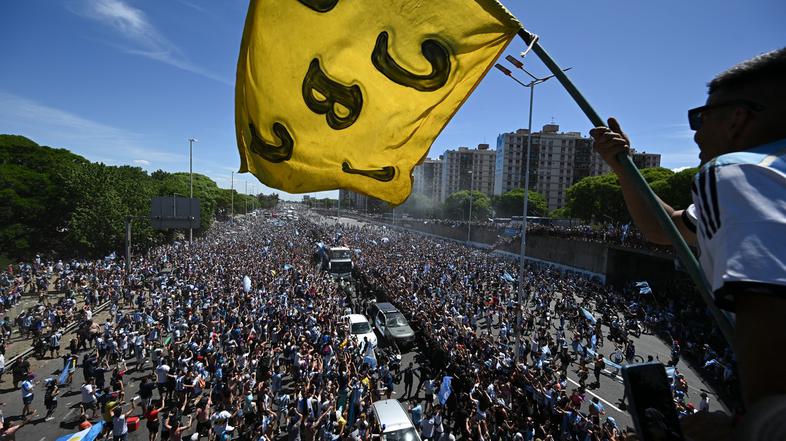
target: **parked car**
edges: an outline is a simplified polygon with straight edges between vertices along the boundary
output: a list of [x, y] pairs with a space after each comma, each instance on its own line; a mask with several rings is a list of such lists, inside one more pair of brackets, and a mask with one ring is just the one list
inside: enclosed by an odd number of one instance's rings
[[379, 400], [372, 404], [372, 412], [380, 428], [383, 428], [383, 432], [382, 439], [388, 441], [421, 441], [417, 431], [409, 417], [407, 411], [399, 401], [395, 399]]
[[374, 346], [378, 345], [376, 334], [365, 316], [361, 314], [349, 314], [342, 317], [342, 318], [347, 324], [351, 337], [359, 344], [363, 343], [365, 338]]
[[400, 347], [406, 347], [415, 343], [415, 335], [407, 320], [401, 312], [393, 305], [389, 303], [373, 303], [369, 309], [369, 315], [372, 319], [374, 327], [379, 333], [383, 340], [389, 343], [395, 343]]

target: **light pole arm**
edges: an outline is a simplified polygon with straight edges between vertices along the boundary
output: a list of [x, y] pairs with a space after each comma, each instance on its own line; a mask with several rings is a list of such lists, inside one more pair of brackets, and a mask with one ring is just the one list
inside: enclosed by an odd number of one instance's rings
[[[682, 236], [630, 158], [626, 153], [622, 152], [617, 157], [626, 178], [633, 184], [635, 188], [644, 198], [654, 213], [659, 224], [670, 238], [683, 265], [689, 274], [723, 334], [728, 345], [733, 348], [733, 329], [729, 320], [715, 305], [711, 293], [711, 288], [696, 259]], [[559, 81], [589, 119], [595, 127], [606, 126], [606, 124], [564, 72], [541, 46], [533, 34], [522, 28], [517, 33], [527, 45], [532, 45], [532, 49], [546, 66]]]

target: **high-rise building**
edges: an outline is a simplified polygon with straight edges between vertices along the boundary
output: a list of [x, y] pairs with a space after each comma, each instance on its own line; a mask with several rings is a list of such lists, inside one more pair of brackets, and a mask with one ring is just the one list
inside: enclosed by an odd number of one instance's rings
[[[592, 148], [592, 140], [581, 136], [580, 132], [559, 132], [559, 126], [555, 124], [546, 124], [540, 132], [533, 132], [530, 156], [529, 190], [541, 193], [546, 199], [550, 211], [564, 206], [566, 202], [566, 189], [582, 177], [598, 175], [608, 172], [610, 168]], [[494, 194], [499, 195], [516, 188], [524, 188], [527, 143], [529, 132], [525, 129], [520, 129], [515, 132], [499, 134], [497, 141], [497, 153], [496, 157]]]
[[441, 201], [441, 191], [442, 163], [443, 165], [442, 156], [438, 159], [427, 159], [413, 170], [413, 193], [421, 194], [425, 196], [434, 203]]
[[636, 166], [640, 169], [647, 168], [660, 167], [661, 159], [661, 155], [644, 152], [638, 153], [635, 149], [631, 149], [632, 156], [632, 160]]
[[341, 207], [347, 209], [356, 209], [361, 210], [365, 209], [367, 202], [368, 196], [360, 193], [345, 189], [339, 189], [339, 198], [341, 202]]
[[494, 170], [496, 159], [496, 154], [494, 150], [490, 150], [488, 144], [479, 144], [475, 150], [467, 147], [460, 147], [456, 150], [448, 150], [443, 155], [442, 165], [441, 190], [439, 196], [441, 202], [454, 193], [464, 190], [478, 191], [490, 196], [494, 193]]

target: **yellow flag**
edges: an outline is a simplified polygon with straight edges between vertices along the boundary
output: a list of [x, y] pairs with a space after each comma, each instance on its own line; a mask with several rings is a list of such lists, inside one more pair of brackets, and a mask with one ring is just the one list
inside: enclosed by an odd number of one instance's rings
[[346, 188], [399, 205], [411, 194], [413, 168], [425, 158], [432, 143], [522, 26], [497, 0], [251, 0], [239, 55], [236, 88], [236, 130], [242, 172], [250, 171], [267, 185], [292, 193], [297, 193]]

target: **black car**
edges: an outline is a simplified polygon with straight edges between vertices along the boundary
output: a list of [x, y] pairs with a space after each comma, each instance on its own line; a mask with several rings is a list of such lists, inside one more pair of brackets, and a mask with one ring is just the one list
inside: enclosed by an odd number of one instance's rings
[[383, 339], [389, 343], [395, 342], [399, 347], [404, 347], [411, 346], [415, 341], [415, 335], [407, 320], [401, 312], [393, 305], [389, 303], [374, 303], [369, 307], [368, 316], [372, 318], [373, 325]]

